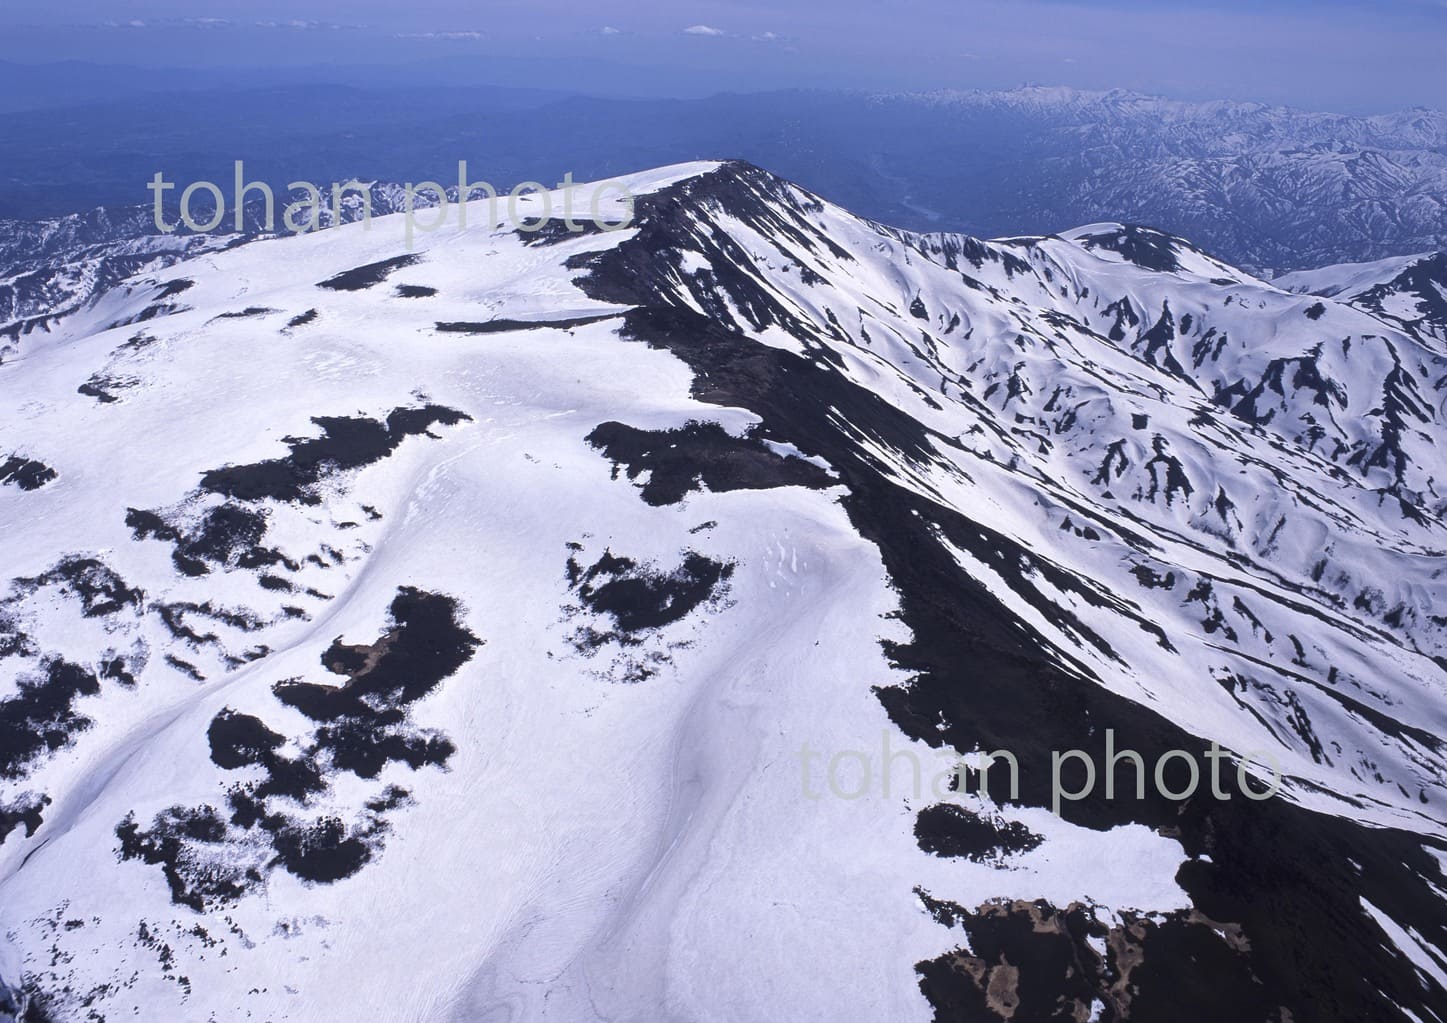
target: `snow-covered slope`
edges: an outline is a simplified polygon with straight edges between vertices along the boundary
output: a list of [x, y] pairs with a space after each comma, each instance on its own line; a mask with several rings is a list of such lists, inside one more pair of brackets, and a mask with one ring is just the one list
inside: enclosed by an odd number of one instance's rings
[[146, 210], [135, 208], [122, 211], [95, 210], [90, 214], [37, 222], [0, 221], [0, 300], [0, 362], [10, 357], [26, 334], [46, 330], [51, 323], [82, 308], [90, 300], [137, 273], [153, 272], [199, 251], [214, 249], [233, 239], [198, 234], [166, 235], [155, 233]]
[[1447, 253], [1437, 252], [1364, 264], [1351, 264], [1283, 275], [1274, 282], [1279, 286], [1299, 293], [1316, 294], [1361, 308], [1428, 343], [1447, 342]]
[[[1281, 290], [1167, 235], [1111, 224], [1004, 242], [901, 232], [860, 219], [754, 167], [733, 163], [677, 166], [632, 177], [636, 222], [623, 232], [491, 229], [474, 202], [466, 232], [443, 228], [407, 250], [397, 217], [234, 247], [131, 280], [30, 336], [0, 369], [0, 502], [7, 528], [0, 602], [1, 975], [33, 1019], [340, 1020], [1447, 1020], [1447, 638], [1443, 341], [1366, 307]], [[1101, 786], [1074, 801], [1051, 784], [1054, 755], [1075, 748], [1102, 766]], [[1006, 749], [1019, 761], [1017, 794], [997, 762], [985, 797], [959, 755]], [[1104, 793], [1104, 743], [1140, 752], [1148, 775], [1140, 798], [1129, 762]], [[1208, 787], [1212, 746], [1227, 750], [1219, 796]], [[1190, 799], [1160, 794], [1184, 788], [1186, 759], [1205, 771]]]
[[[13, 355], [27, 335], [47, 332], [56, 321], [80, 309], [130, 276], [158, 271], [182, 259], [236, 245], [261, 235], [277, 233], [288, 199], [278, 200], [269, 228], [264, 207], [260, 200], [245, 207], [238, 231], [232, 217], [225, 218], [216, 232], [194, 233], [181, 226], [173, 201], [162, 213], [163, 222], [173, 227], [172, 234], [157, 231], [154, 206], [146, 205], [94, 209], [89, 212], [35, 221], [0, 220], [0, 362]], [[339, 215], [327, 205], [315, 211], [309, 223], [318, 230], [363, 217], [360, 194], [355, 190], [343, 196]], [[368, 183], [369, 209], [376, 216], [403, 210], [403, 187], [393, 183]], [[203, 197], [192, 211], [196, 223], [208, 223], [215, 208]], [[425, 192], [414, 201], [418, 209], [430, 206], [435, 200]], [[288, 198], [293, 202], [304, 200], [304, 193], [297, 191]], [[293, 220], [305, 222], [300, 212]]]

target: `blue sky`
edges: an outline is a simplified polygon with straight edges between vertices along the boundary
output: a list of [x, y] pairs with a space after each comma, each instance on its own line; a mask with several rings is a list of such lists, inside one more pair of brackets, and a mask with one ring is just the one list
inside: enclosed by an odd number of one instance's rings
[[1390, 0], [1369, 4], [1314, 0], [1213, 0], [1188, 4], [1158, 0], [837, 0], [764, 4], [723, 0], [647, 4], [545, 0], [470, 3], [459, 0], [352, 0], [342, 5], [290, 0], [194, 3], [77, 0], [63, 4], [11, 3], [0, 9], [0, 60], [31, 62], [68, 59], [157, 67], [427, 64], [444, 57], [466, 62], [477, 79], [506, 78], [504, 83], [654, 94], [803, 86], [874, 89], [1001, 88], [1028, 82], [1094, 88], [1121, 87], [1188, 98], [1256, 99], [1311, 108], [1360, 112], [1420, 105], [1447, 108], [1447, 0]]

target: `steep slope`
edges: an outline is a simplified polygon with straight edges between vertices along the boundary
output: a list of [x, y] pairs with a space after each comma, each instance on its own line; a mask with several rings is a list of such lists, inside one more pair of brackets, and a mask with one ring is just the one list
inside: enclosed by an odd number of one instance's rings
[[[1364, 308], [1280, 290], [1167, 235], [1115, 224], [1000, 242], [896, 231], [856, 217], [756, 168], [736, 163], [679, 166], [632, 177], [636, 223], [620, 232], [488, 228], [485, 203], [407, 251], [397, 218], [239, 246], [129, 281], [35, 336], [1, 370], [16, 485], [0, 486], [8, 527], [0, 637], [3, 804], [0, 885], [10, 997], [55, 1020], [136, 1014], [191, 1019], [922, 1019], [1447, 1020], [1444, 524], [1441, 344]], [[1016, 792], [997, 761], [986, 784], [961, 755], [999, 749], [1016, 758]], [[1140, 752], [1143, 784], [1127, 761], [1104, 792], [1105, 744]], [[1103, 770], [1089, 794], [1077, 769], [1087, 753]], [[1083, 751], [1053, 785], [1059, 753]]]

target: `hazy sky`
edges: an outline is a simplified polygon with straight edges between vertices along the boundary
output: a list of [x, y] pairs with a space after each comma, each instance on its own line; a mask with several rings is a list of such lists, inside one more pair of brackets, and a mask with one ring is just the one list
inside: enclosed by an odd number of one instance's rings
[[1189, 98], [1240, 98], [1354, 112], [1422, 105], [1447, 108], [1447, 0], [1378, 0], [1369, 4], [1313, 0], [1216, 0], [1188, 3], [1165, 0], [810, 0], [758, 3], [717, 0], [644, 4], [555, 0], [479, 4], [460, 0], [354, 0], [338, 5], [297, 0], [106, 2], [75, 0], [62, 4], [8, 3], [0, 7], [0, 59], [26, 63], [67, 59], [157, 67], [419, 64], [421, 68], [463, 67], [479, 81], [653, 94], [807, 86], [877, 89], [998, 88], [1030, 83], [1098, 88], [1122, 87]]

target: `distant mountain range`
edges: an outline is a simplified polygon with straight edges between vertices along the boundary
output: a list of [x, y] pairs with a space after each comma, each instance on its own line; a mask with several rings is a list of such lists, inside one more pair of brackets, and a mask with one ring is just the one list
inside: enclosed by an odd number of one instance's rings
[[1447, 114], [1426, 109], [1355, 118], [1244, 103], [1191, 103], [1120, 93], [1030, 87], [1014, 91], [881, 95], [797, 91], [667, 101], [571, 98], [515, 90], [393, 86], [369, 89], [294, 83], [269, 89], [222, 88], [0, 114], [0, 217], [27, 220], [57, 217], [99, 206], [130, 206], [148, 200], [145, 184], [158, 169], [182, 184], [203, 178], [230, 186], [233, 159], [279, 187], [292, 180], [455, 181], [457, 160], [467, 159], [473, 174], [505, 188], [529, 178], [551, 185], [569, 171], [582, 181], [690, 159], [739, 157], [771, 168], [868, 217], [912, 229], [961, 231], [980, 237], [1050, 233], [1097, 221], [1137, 223], [1186, 237], [1229, 262], [1262, 273], [1401, 256], [1447, 248]]

